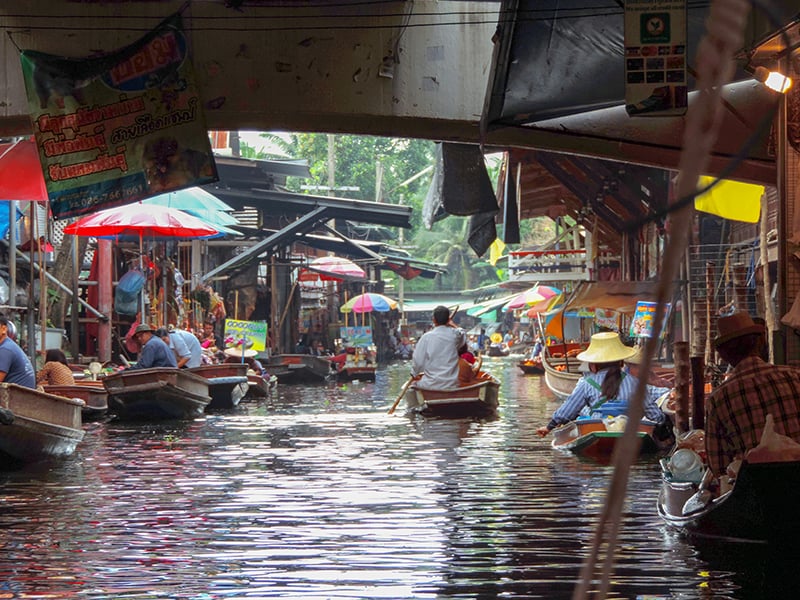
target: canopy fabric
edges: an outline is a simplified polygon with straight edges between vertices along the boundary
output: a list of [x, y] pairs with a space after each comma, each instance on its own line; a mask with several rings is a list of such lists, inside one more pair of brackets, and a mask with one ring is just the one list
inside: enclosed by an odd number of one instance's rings
[[301, 270], [299, 277], [299, 281], [362, 281], [366, 279], [366, 272], [354, 262], [345, 258], [333, 256], [327, 256], [312, 259], [305, 268]]
[[100, 211], [82, 218], [66, 227], [63, 233], [74, 235], [96, 237], [123, 236], [157, 238], [204, 238], [216, 236], [220, 232], [216, 228], [193, 216], [176, 209], [152, 205], [145, 206], [137, 202]]
[[345, 313], [353, 312], [357, 313], [378, 312], [386, 312], [397, 309], [398, 303], [394, 300], [381, 294], [373, 293], [364, 293], [354, 297], [340, 307], [340, 312]]
[[614, 310], [626, 314], [634, 314], [638, 301], [644, 301], [655, 302], [656, 296], [657, 282], [631, 281], [585, 281], [580, 283], [564, 305], [564, 312], [584, 308], [600, 308]]
[[511, 294], [476, 303], [465, 310], [467, 314], [474, 317], [479, 317], [493, 310], [496, 310], [506, 304], [519, 294]]
[[520, 293], [505, 305], [505, 309], [514, 310], [526, 307], [530, 307], [552, 298], [561, 294], [561, 290], [548, 286], [538, 284]]
[[48, 200], [48, 196], [36, 143], [32, 138], [9, 144], [0, 144], [0, 200], [35, 201], [44, 202]]

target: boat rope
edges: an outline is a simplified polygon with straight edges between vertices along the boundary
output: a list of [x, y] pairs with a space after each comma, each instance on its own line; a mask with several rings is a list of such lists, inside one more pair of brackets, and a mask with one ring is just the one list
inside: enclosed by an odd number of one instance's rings
[[[675, 203], [696, 194], [699, 179], [706, 169], [713, 144], [717, 138], [722, 116], [722, 88], [729, 82], [734, 71], [733, 55], [743, 44], [743, 33], [750, 7], [748, 0], [712, 0], [706, 24], [706, 32], [698, 47], [696, 58], [698, 96], [688, 109], [678, 176], [675, 181]], [[606, 598], [614, 561], [618, 534], [631, 466], [638, 455], [641, 441], [637, 434], [638, 425], [644, 414], [643, 404], [648, 376], [643, 375], [639, 380], [629, 411], [629, 416], [624, 433], [615, 448], [612, 463], [614, 470], [589, 553], [582, 567], [578, 583], [573, 594], [573, 600], [589, 599], [591, 584], [596, 583], [598, 588], [591, 598]], [[657, 288], [657, 307], [653, 321], [653, 332], [661, 332], [665, 305], [669, 298], [687, 247], [693, 214], [693, 203], [685, 202], [678, 209], [670, 212], [667, 227], [668, 238]], [[655, 334], [647, 339], [642, 358], [641, 368], [644, 374], [650, 373], [652, 358], [657, 348], [659, 336]], [[598, 565], [602, 560], [602, 569], [598, 574]]]

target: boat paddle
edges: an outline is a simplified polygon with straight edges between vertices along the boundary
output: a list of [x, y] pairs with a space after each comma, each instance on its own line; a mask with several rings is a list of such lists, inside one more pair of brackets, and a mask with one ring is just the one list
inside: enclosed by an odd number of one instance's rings
[[396, 408], [403, 397], [407, 390], [410, 385], [416, 378], [412, 375], [406, 383], [402, 386], [400, 393], [388, 411], [389, 416], [394, 413]]

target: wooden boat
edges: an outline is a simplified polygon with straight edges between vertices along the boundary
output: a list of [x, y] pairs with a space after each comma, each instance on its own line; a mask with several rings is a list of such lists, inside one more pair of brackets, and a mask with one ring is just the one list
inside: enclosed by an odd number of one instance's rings
[[60, 457], [72, 454], [84, 435], [81, 417], [82, 400], [64, 397], [9, 383], [0, 383], [0, 466], [31, 462], [50, 457]]
[[250, 374], [247, 376], [248, 384], [248, 389], [243, 399], [255, 399], [266, 398], [277, 385], [277, 378], [273, 376], [266, 378], [256, 374]]
[[152, 420], [193, 418], [201, 414], [210, 401], [208, 380], [185, 369], [160, 367], [157, 368], [126, 370], [104, 377], [102, 382], [109, 394], [109, 408], [118, 418], [127, 420], [148, 419]]
[[509, 355], [509, 348], [504, 344], [493, 344], [495, 343], [489, 345], [486, 352], [487, 356], [492, 357], [504, 357]]
[[206, 409], [228, 409], [236, 407], [249, 389], [247, 373], [248, 365], [244, 363], [221, 363], [219, 364], [204, 365], [187, 369], [191, 373], [201, 376], [207, 380], [209, 393], [211, 400]]
[[757, 542], [795, 544], [800, 534], [800, 513], [797, 509], [800, 504], [800, 461], [786, 462], [754, 463], [743, 462], [734, 486], [731, 490], [716, 498], [711, 498], [710, 493], [701, 491], [698, 483], [671, 481], [665, 473], [662, 477], [662, 486], [657, 503], [659, 515], [669, 526], [679, 529], [691, 536]]
[[581, 363], [574, 358], [555, 358], [544, 356], [542, 360], [542, 364], [544, 371], [545, 382], [548, 387], [559, 400], [565, 400], [572, 392], [583, 374], [579, 370]]
[[[617, 441], [622, 437], [625, 423], [618, 418], [609, 425], [609, 420], [601, 418], [579, 417], [578, 419], [555, 429], [551, 432], [553, 436], [551, 444], [554, 449], [570, 451], [579, 456], [589, 458], [602, 463], [609, 463]], [[640, 454], [649, 454], [657, 452], [659, 448], [653, 435], [656, 424], [644, 418], [640, 423], [637, 433], [641, 440]]]
[[83, 421], [87, 421], [103, 417], [108, 412], [108, 393], [101, 381], [83, 380], [76, 380], [75, 384], [71, 385], [43, 385], [44, 391], [56, 395], [71, 398], [78, 398], [84, 402], [81, 412]]
[[278, 354], [270, 357], [264, 366], [269, 373], [277, 377], [279, 383], [315, 383], [327, 381], [334, 372], [331, 361], [324, 357], [307, 354]]
[[527, 375], [542, 375], [545, 371], [540, 357], [535, 359], [526, 359], [521, 361], [517, 363], [522, 372]]
[[499, 401], [499, 392], [500, 384], [496, 379], [492, 378], [471, 385], [447, 390], [431, 390], [412, 385], [407, 390], [405, 394], [406, 405], [409, 410], [428, 416], [446, 416], [450, 417], [471, 416], [486, 416], [496, 413]]

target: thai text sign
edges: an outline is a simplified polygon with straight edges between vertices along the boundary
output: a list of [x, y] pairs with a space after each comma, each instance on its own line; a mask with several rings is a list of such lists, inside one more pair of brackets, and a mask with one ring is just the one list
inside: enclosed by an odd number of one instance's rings
[[[635, 312], [631, 323], [629, 335], [632, 337], [653, 337], [653, 322], [657, 306], [656, 302], [648, 302], [638, 301]], [[668, 302], [665, 306], [665, 314], [662, 326], [660, 337], [664, 337], [666, 330], [665, 326], [671, 305]]]
[[225, 346], [239, 346], [244, 341], [245, 348], [254, 350], [260, 352], [266, 350], [267, 324], [265, 321], [246, 321], [226, 319], [224, 330]]
[[372, 329], [369, 325], [362, 327], [340, 327], [340, 336], [343, 340], [343, 344], [348, 347], [366, 347], [373, 344]]
[[22, 51], [21, 59], [30, 113], [52, 212], [56, 218], [81, 215], [105, 208], [129, 203], [159, 194], [218, 180], [203, 113], [180, 17], [176, 15], [165, 20], [154, 30], [134, 44], [109, 55], [72, 59], [31, 51]]
[[688, 103], [686, 49], [687, 31], [687, 12], [685, 0], [625, 0], [625, 92], [626, 110], [630, 116], [671, 116], [685, 114]]

